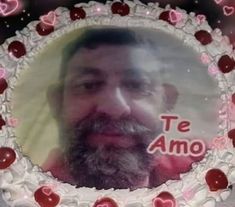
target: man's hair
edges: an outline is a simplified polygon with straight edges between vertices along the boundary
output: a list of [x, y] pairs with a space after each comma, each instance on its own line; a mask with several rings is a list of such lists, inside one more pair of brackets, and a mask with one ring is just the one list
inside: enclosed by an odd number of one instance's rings
[[152, 46], [154, 41], [150, 39], [152, 38], [145, 38], [145, 34], [142, 33], [132, 29], [115, 27], [109, 28], [111, 27], [103, 27], [101, 28], [93, 28], [85, 29], [85, 31], [74, 41], [70, 43], [64, 48], [62, 56], [62, 61], [60, 75], [58, 79], [63, 80], [66, 74], [66, 70], [68, 61], [71, 59], [74, 54], [78, 52], [80, 48], [95, 49], [101, 45], [128, 45], [132, 46], [139, 45], [146, 45]]

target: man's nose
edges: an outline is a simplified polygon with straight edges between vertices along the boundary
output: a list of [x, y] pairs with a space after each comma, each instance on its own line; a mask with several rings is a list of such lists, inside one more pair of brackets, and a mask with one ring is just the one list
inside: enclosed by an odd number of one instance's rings
[[123, 92], [122, 92], [120, 88], [114, 88], [114, 89], [106, 91], [107, 92], [103, 93], [99, 100], [97, 107], [97, 112], [103, 113], [108, 115], [115, 119], [119, 118], [122, 116], [129, 115], [131, 111], [131, 109], [128, 103], [127, 96], [126, 98]]

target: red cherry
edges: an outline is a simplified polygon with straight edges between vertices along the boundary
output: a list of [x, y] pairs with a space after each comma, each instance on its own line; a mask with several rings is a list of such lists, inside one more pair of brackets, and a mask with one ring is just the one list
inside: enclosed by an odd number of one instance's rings
[[103, 198], [102, 198], [98, 200], [94, 203], [93, 207], [118, 207], [117, 203], [112, 199], [107, 197]]
[[53, 207], [57, 206], [58, 202], [59, 204], [60, 199], [59, 195], [58, 195], [52, 191], [52, 189], [46, 186], [43, 186], [41, 187], [35, 191], [34, 196], [34, 197], [36, 201], [40, 206], [41, 207]]
[[206, 45], [211, 43], [212, 41], [212, 37], [210, 33], [204, 30], [199, 30], [201, 31], [197, 31], [194, 35], [197, 40], [203, 45]]
[[218, 62], [218, 66], [221, 71], [221, 72], [225, 73], [229, 73], [231, 71], [235, 68], [235, 61], [227, 55], [223, 55], [219, 60]]
[[159, 19], [167, 22], [172, 25], [176, 25], [176, 22], [172, 22], [170, 18], [170, 11], [164, 11], [159, 15]]
[[5, 119], [4, 121], [1, 115], [0, 116], [0, 128], [1, 130], [3, 125], [4, 126], [6, 124]]
[[25, 46], [22, 42], [18, 41], [14, 41], [10, 43], [8, 47], [8, 51], [17, 58], [19, 58], [25, 55], [26, 54], [26, 50]]
[[11, 148], [7, 147], [0, 147], [0, 169], [5, 169], [9, 167], [15, 160], [16, 159], [16, 155], [15, 151]]
[[153, 199], [153, 206], [156, 207], [176, 207], [176, 201], [172, 194], [168, 192], [161, 192], [157, 197]]
[[231, 99], [233, 104], [235, 104], [235, 93], [233, 94], [232, 95]]
[[54, 27], [52, 26], [46, 25], [41, 22], [37, 24], [36, 27], [36, 31], [37, 31], [39, 35], [44, 36], [45, 36], [53, 32], [54, 31]]
[[0, 78], [0, 94], [2, 94], [8, 86], [8, 85], [5, 79], [4, 78]]
[[119, 14], [121, 16], [125, 16], [129, 14], [130, 12], [130, 6], [129, 8], [128, 4], [120, 2], [114, 2], [111, 7], [112, 13], [115, 14]]
[[231, 130], [228, 132], [228, 138], [232, 139], [233, 143], [233, 147], [235, 147], [235, 128]]
[[208, 171], [205, 178], [208, 186], [209, 186], [210, 191], [215, 191], [225, 189], [228, 187], [228, 181], [226, 176], [223, 171], [222, 171], [219, 169], [212, 169]]
[[70, 10], [70, 17], [72, 21], [74, 21], [80, 19], [84, 19], [86, 16], [86, 14], [85, 10], [81, 7], [74, 7], [74, 8]]

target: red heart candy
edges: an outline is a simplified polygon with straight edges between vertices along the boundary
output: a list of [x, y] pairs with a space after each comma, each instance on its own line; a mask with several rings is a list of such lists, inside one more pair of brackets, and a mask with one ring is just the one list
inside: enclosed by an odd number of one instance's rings
[[222, 171], [219, 169], [210, 169], [207, 173], [205, 178], [208, 186], [209, 186], [210, 191], [216, 191], [226, 189], [228, 186], [228, 181], [226, 176], [223, 171]]
[[58, 204], [60, 200], [60, 199], [59, 195], [58, 195], [52, 191], [52, 189], [46, 186], [43, 186], [41, 187], [35, 191], [34, 196], [34, 197], [36, 201], [40, 206], [41, 207], [56, 207]]
[[161, 198], [158, 197], [154, 199], [154, 207], [174, 207], [174, 203], [170, 200], [164, 200]]
[[14, 150], [12, 148], [4, 147], [0, 147], [0, 171], [1, 169], [5, 169], [7, 168], [14, 162], [16, 158], [16, 154]]
[[153, 206], [156, 207], [176, 207], [176, 201], [172, 194], [168, 192], [161, 192], [157, 197], [153, 199]]
[[128, 4], [120, 2], [114, 2], [111, 7], [112, 13], [115, 14], [119, 14], [121, 16], [125, 16], [129, 14], [130, 12], [130, 6], [129, 8]]
[[117, 203], [112, 199], [107, 197], [103, 197], [105, 198], [102, 198], [96, 201], [94, 205], [92, 206], [95, 207], [118, 207]]

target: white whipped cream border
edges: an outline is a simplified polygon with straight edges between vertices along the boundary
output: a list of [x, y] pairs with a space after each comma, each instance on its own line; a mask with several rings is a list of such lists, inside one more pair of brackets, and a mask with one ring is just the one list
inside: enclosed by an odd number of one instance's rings
[[[63, 183], [52, 177], [50, 173], [43, 173], [39, 167], [33, 165], [28, 157], [24, 156], [20, 148], [17, 144], [14, 132], [14, 128], [7, 124], [0, 132], [0, 146], [6, 146], [11, 147], [16, 150], [17, 157], [16, 161], [8, 168], [4, 170], [0, 170], [0, 189], [4, 190], [4, 199], [11, 207], [30, 207], [39, 206], [34, 199], [34, 193], [40, 186], [54, 186], [53, 189], [60, 197], [60, 202], [57, 207], [91, 207], [97, 199], [104, 197], [109, 197], [115, 200], [120, 207], [151, 207], [153, 199], [162, 191], [168, 191], [176, 198], [178, 207], [196, 207], [200, 206], [209, 207], [213, 207], [218, 202], [226, 199], [230, 193], [230, 189], [222, 190], [215, 192], [211, 192], [206, 183], [204, 178], [207, 171], [212, 168], [220, 168], [227, 176], [229, 181], [229, 185], [235, 183], [235, 151], [230, 140], [228, 140], [229, 147], [224, 150], [218, 150], [208, 151], [204, 159], [199, 163], [194, 163], [191, 171], [180, 175], [182, 180], [172, 181], [168, 181], [164, 184], [156, 188], [150, 189], [143, 188], [134, 191], [124, 190], [97, 190], [94, 188], [79, 188], [77, 189], [69, 184]], [[158, 7], [158, 4], [150, 3], [147, 6], [139, 2], [124, 1], [130, 6], [130, 15], [123, 17], [112, 14], [111, 9], [112, 2], [108, 2], [104, 5], [96, 2], [82, 3], [75, 5], [76, 8], [82, 6], [86, 13], [86, 19], [82, 20], [72, 21], [69, 16], [69, 10], [65, 8], [59, 8], [55, 10], [57, 18], [54, 32], [46, 36], [39, 36], [35, 28], [39, 21], [32, 22], [25, 28], [21, 31], [16, 31], [16, 36], [8, 39], [0, 48], [0, 66], [7, 69], [7, 79], [9, 86], [7, 90], [0, 96], [0, 113], [6, 122], [12, 117], [11, 110], [11, 97], [18, 78], [21, 71], [29, 65], [40, 52], [44, 48], [58, 38], [74, 30], [88, 26], [101, 25], [112, 26], [137, 27], [157, 28], [176, 36], [200, 53], [206, 52], [212, 59], [209, 65], [216, 65], [220, 57], [225, 54], [235, 58], [235, 54], [231, 46], [227, 37], [224, 37], [219, 29], [212, 30], [206, 21], [199, 25], [193, 12], [189, 14], [179, 8], [175, 9], [183, 14], [183, 19], [175, 27], [164, 21], [157, 19], [162, 11], [171, 9], [169, 5], [164, 9]], [[224, 102], [224, 106], [221, 109], [221, 114], [227, 114], [229, 98], [235, 91], [235, 86], [231, 85], [235, 75], [234, 71], [227, 74], [220, 73], [215, 76], [219, 81], [219, 87], [221, 91], [221, 98]], [[13, 40], [18, 40], [24, 43], [27, 51], [26, 55], [18, 59], [11, 56], [8, 52], [7, 47]], [[210, 32], [214, 41], [210, 44], [206, 46], [201, 45], [194, 37], [194, 33], [202, 29]], [[232, 124], [230, 120], [222, 119], [217, 133], [222, 136], [226, 135]], [[193, 197], [189, 198], [184, 194], [190, 190], [195, 192]], [[97, 7], [101, 9], [97, 13]]]

